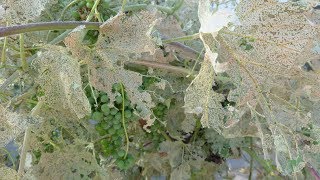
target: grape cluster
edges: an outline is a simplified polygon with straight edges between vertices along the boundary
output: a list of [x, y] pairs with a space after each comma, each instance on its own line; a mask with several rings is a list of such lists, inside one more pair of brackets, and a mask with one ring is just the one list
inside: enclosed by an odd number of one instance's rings
[[[94, 0], [81, 0], [77, 3], [76, 7], [76, 11], [73, 11], [72, 14], [73, 18], [78, 21], [83, 20], [85, 20], [88, 15], [93, 7], [94, 3]], [[110, 6], [111, 0], [101, 0], [97, 7], [98, 10], [101, 16], [101, 19], [104, 21], [108, 19], [112, 16], [116, 15], [116, 12], [112, 10]]]
[[159, 78], [153, 77], [151, 77], [143, 76], [143, 82], [141, 86], [140, 85], [139, 90], [143, 91], [144, 90], [148, 89], [151, 85], [155, 83], [160, 82]]
[[158, 103], [156, 107], [153, 108], [153, 112], [157, 119], [154, 123], [150, 128], [150, 130], [151, 132], [147, 134], [147, 138], [152, 140], [153, 143], [156, 148], [161, 142], [165, 141], [165, 137], [163, 136], [166, 131], [165, 126], [159, 121], [163, 121], [165, 114], [168, 109], [166, 105], [162, 103]]
[[[120, 170], [126, 170], [134, 164], [134, 160], [133, 156], [129, 154], [125, 157], [125, 152], [122, 148], [125, 142], [125, 133], [124, 128], [122, 122], [122, 105], [124, 102], [124, 115], [125, 123], [127, 123], [136, 119], [137, 119], [133, 114], [133, 109], [130, 101], [125, 92], [123, 99], [121, 92], [121, 84], [113, 84], [113, 91], [116, 95], [115, 100], [113, 103], [114, 107], [110, 107], [110, 100], [107, 93], [103, 92], [94, 91], [95, 97], [97, 98], [95, 101], [94, 97], [89, 96], [88, 99], [92, 106], [92, 112], [91, 118], [96, 123], [95, 128], [100, 136], [105, 136], [105, 138], [99, 141], [100, 150], [102, 154], [106, 157], [112, 156], [116, 160], [116, 164]], [[91, 92], [86, 94], [92, 94]]]
[[[76, 6], [76, 11], [73, 11], [72, 14], [73, 18], [78, 21], [85, 20], [91, 11], [94, 4], [94, 0], [82, 0], [78, 2]], [[110, 0], [101, 0], [97, 7], [101, 20], [104, 21], [108, 19], [112, 16], [116, 15], [116, 11], [115, 13], [110, 7]], [[93, 44], [97, 41], [99, 33], [97, 30], [89, 30], [85, 36], [84, 39], [85, 42], [88, 42], [88, 44]], [[99, 20], [97, 18], [93, 20], [95, 21]]]

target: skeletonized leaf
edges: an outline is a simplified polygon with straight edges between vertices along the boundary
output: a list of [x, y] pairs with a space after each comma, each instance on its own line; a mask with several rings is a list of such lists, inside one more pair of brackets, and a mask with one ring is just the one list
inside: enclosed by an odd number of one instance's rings
[[75, 117], [79, 119], [84, 117], [89, 114], [90, 114], [91, 110], [90, 105], [86, 96], [82, 88], [82, 83], [80, 73], [80, 66], [77, 60], [68, 55], [68, 53], [65, 48], [57, 46], [51, 46], [48, 50], [40, 53], [38, 58], [34, 62], [34, 66], [38, 68], [39, 73], [38, 82], [44, 92], [44, 96], [40, 97], [40, 102], [44, 102], [41, 108], [46, 108], [52, 109], [53, 113], [55, 110], [57, 117], [64, 113], [68, 114], [69, 112], [69, 117]]
[[[301, 136], [296, 132], [311, 124], [315, 124], [314, 128], [318, 128], [319, 117], [317, 112], [313, 107], [320, 103], [320, 78], [318, 72], [303, 68], [304, 64], [319, 58], [320, 54], [314, 49], [319, 41], [319, 27], [312, 24], [304, 15], [310, 10], [311, 5], [307, 3], [291, 2], [281, 3], [274, 0], [265, 1], [261, 0], [254, 1], [244, 0], [236, 7], [241, 25], [234, 25], [233, 29], [225, 28], [219, 31], [219, 35], [217, 36], [219, 57], [209, 57], [214, 68], [218, 64], [225, 64], [223, 70], [215, 73], [223, 72], [230, 79], [235, 87], [228, 94], [227, 99], [236, 105], [226, 107], [224, 118], [226, 123], [223, 131], [217, 130], [227, 137], [240, 136], [260, 135], [265, 153], [270, 149], [274, 149], [277, 160], [277, 167], [284, 174], [291, 174], [300, 170], [306, 165], [300, 153], [306, 144], [299, 140]], [[206, 99], [213, 98], [209, 105], [202, 103], [199, 108], [205, 116], [211, 107], [216, 107], [219, 96], [215, 95], [201, 92], [202, 96]], [[217, 125], [221, 124], [221, 118], [217, 118], [217, 114], [221, 113], [221, 109], [217, 108], [215, 112], [203, 121], [204, 126], [217, 129]], [[215, 39], [204, 35], [202, 39], [206, 47], [207, 52], [214, 51]], [[247, 126], [252, 126], [258, 133], [240, 130]], [[208, 90], [214, 80], [207, 80], [206, 85]], [[236, 126], [239, 130], [234, 134], [236, 129], [232, 130]], [[216, 32], [211, 32], [214, 38]]]

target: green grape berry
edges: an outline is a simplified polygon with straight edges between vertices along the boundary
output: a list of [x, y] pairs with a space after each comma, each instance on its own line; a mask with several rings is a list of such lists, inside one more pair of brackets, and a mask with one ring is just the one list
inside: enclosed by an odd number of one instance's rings
[[112, 115], [116, 115], [118, 112], [119, 111], [115, 108], [111, 108], [110, 111], [111, 116]]
[[100, 143], [104, 148], [109, 146], [109, 142], [107, 140], [103, 139], [100, 141]]
[[114, 116], [112, 123], [114, 124], [112, 125], [120, 124], [121, 123], [120, 119], [121, 119], [121, 115], [119, 120], [118, 118], [117, 120]]
[[101, 127], [104, 129], [109, 129], [109, 127], [110, 127], [108, 123], [104, 122], [101, 122]]
[[133, 164], [134, 162], [134, 157], [130, 154], [129, 153], [126, 159], [129, 164]]
[[113, 128], [109, 128], [108, 131], [109, 134], [111, 135], [115, 134], [116, 130]]
[[116, 104], [121, 104], [122, 102], [122, 97], [123, 96], [119, 95], [115, 97], [115, 100]]
[[119, 137], [120, 136], [124, 135], [124, 129], [122, 128], [118, 129], [117, 129], [116, 133]]
[[104, 103], [108, 102], [109, 99], [107, 95], [103, 95], [100, 97], [100, 101]]
[[117, 168], [118, 167], [120, 169], [125, 169], [125, 162], [123, 160], [119, 159], [116, 161]]
[[106, 131], [98, 124], [98, 126], [97, 124], [95, 128], [96, 130], [99, 134], [101, 136], [106, 135]]
[[130, 101], [127, 99], [125, 99], [124, 104], [125, 107], [130, 107]]
[[117, 83], [113, 84], [113, 85], [112, 89], [117, 92], [119, 92], [121, 89], [121, 84], [120, 83]]
[[109, 114], [110, 113], [110, 109], [107, 104], [103, 104], [101, 107], [101, 111], [103, 112], [105, 116]]
[[93, 97], [89, 97], [88, 100], [90, 104], [94, 104], [95, 102], [94, 98]]
[[106, 121], [111, 121], [114, 117], [114, 116], [110, 114], [108, 115], [103, 119]]
[[75, 11], [72, 12], [72, 17], [76, 19], [76, 20], [80, 19], [80, 15], [79, 12]]
[[122, 149], [117, 152], [117, 153], [119, 157], [124, 157], [125, 155], [125, 151]]
[[122, 116], [120, 112], [119, 112], [117, 113], [116, 113], [114, 117], [116, 120], [120, 120]]
[[94, 120], [101, 121], [103, 118], [103, 114], [100, 112], [96, 112], [98, 111], [94, 112], [93, 111], [92, 118]]
[[121, 124], [115, 124], [114, 123], [113, 128], [117, 130], [121, 128]]
[[119, 138], [113, 142], [115, 146], [120, 146], [122, 144], [122, 140], [123, 139]]
[[94, 5], [93, 2], [87, 2], [86, 5], [87, 8], [91, 9], [93, 6]]
[[132, 113], [131, 110], [125, 110], [124, 114], [125, 116], [125, 118], [131, 118], [132, 117]]
[[81, 8], [85, 6], [86, 5], [86, 1], [81, 1], [78, 3], [78, 7]]

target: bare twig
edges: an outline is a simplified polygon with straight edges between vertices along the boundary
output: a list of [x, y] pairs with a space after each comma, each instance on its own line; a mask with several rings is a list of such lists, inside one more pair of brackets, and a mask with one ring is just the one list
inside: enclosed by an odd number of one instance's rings
[[126, 64], [143, 65], [149, 67], [157, 68], [166, 70], [171, 72], [180, 73], [186, 75], [190, 74], [190, 71], [187, 69], [170, 65], [169, 64], [159, 63], [154, 61], [140, 60], [136, 60], [134, 61], [128, 61], [124, 63]]
[[27, 127], [25, 131], [25, 134], [22, 148], [20, 158], [20, 160], [18, 172], [19, 175], [22, 176], [24, 175], [24, 170], [26, 155], [27, 151], [29, 147], [28, 148], [29, 143], [30, 131], [28, 127]]
[[39, 31], [50, 30], [58, 30], [73, 29], [77, 27], [78, 26], [82, 25], [86, 26], [87, 29], [93, 29], [97, 30], [102, 23], [96, 22], [75, 21], [63, 21], [65, 22], [59, 21], [53, 21], [55, 22], [50, 22], [32, 23], [28, 24], [20, 25], [5, 27], [1, 27], [0, 30], [0, 37], [3, 37], [11, 35], [29, 32]]

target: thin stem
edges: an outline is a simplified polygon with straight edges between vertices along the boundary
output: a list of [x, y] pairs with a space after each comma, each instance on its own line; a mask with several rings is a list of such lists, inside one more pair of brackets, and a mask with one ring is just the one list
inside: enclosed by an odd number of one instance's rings
[[200, 129], [201, 129], [201, 123], [199, 119], [196, 120], [196, 125], [194, 129], [194, 132], [191, 138], [191, 143], [194, 143], [196, 139]]
[[[93, 97], [95, 102], [95, 107], [98, 107], [97, 97], [96, 97], [92, 86], [90, 82], [89, 85], [89, 86]], [[91, 82], [90, 77], [90, 71], [89, 67], [87, 67], [88, 75], [88, 81]]]
[[125, 99], [124, 96], [125, 96], [124, 92], [124, 88], [122, 83], [120, 83], [121, 87], [122, 103], [122, 110], [121, 108], [122, 113], [121, 111], [122, 117], [122, 125], [124, 129], [126, 140], [126, 150], [125, 154], [124, 159], [126, 158], [129, 150], [129, 140], [126, 128], [125, 121], [125, 117], [124, 113], [125, 109], [124, 111], [125, 107], [124, 103]]
[[[126, 2], [125, 1], [127, 0], [123, 0], [122, 4], [121, 9], [122, 12], [131, 11], [137, 11], [145, 9], [149, 6], [152, 7], [156, 8], [156, 9], [165, 13], [169, 15], [171, 15], [175, 13], [182, 5], [184, 1], [185, 0], [180, 0], [172, 7], [166, 7], [158, 5], [154, 5], [150, 4], [151, 5], [145, 4], [138, 4], [125, 6]], [[114, 8], [111, 10], [118, 11], [119, 11], [120, 8], [118, 7]]]
[[94, 3], [94, 4], [88, 16], [87, 17], [86, 21], [90, 21], [94, 16], [98, 5], [100, 2], [100, 0], [96, 0]]
[[185, 45], [179, 42], [169, 42], [171, 43], [167, 43], [170, 45], [175, 47], [175, 48], [180, 50], [187, 54], [188, 57], [192, 59], [194, 59], [198, 58], [199, 55], [202, 59], [204, 58], [202, 54], [188, 46]]
[[168, 14], [168, 15], [172, 15], [173, 14], [181, 7], [184, 2], [184, 0], [178, 0], [173, 7], [170, 7], [172, 8], [156, 5], [154, 6], [159, 10]]
[[[251, 157], [250, 160], [250, 170], [248, 179], [251, 180], [252, 178], [253, 164], [253, 157]], [[252, 137], [248, 137], [250, 138], [250, 150], [253, 151], [253, 138]]]
[[[4, 66], [6, 65], [6, 52], [7, 40], [7, 36], [6, 38], [5, 36], [4, 41], [2, 49], [1, 60], [1, 65]], [[7, 24], [8, 26], [8, 21]]]
[[159, 130], [161, 135], [168, 141], [171, 141], [172, 142], [171, 136], [170, 138], [164, 131]]
[[6, 38], [5, 36], [3, 45], [2, 50], [1, 61], [1, 65], [4, 66], [6, 65], [6, 52], [7, 40], [7, 36]]
[[[129, 5], [123, 8], [125, 9], [121, 10], [124, 12], [129, 11], [137, 11], [141, 10], [146, 9], [146, 6], [147, 8], [148, 4], [137, 4], [135, 5]], [[112, 9], [115, 11], [119, 9], [117, 8]]]
[[7, 154], [9, 158], [12, 163], [14, 169], [16, 169], [16, 165], [14, 160], [12, 156], [8, 150], [4, 148], [1, 147], [0, 150], [2, 150]]
[[24, 41], [24, 35], [22, 34], [20, 34], [20, 53], [21, 63], [22, 69], [23, 71], [27, 71], [28, 69], [28, 65], [25, 54]]
[[182, 42], [190, 40], [198, 39], [199, 37], [199, 33], [195, 33], [195, 34], [185, 36], [172, 38], [168, 39], [165, 39], [161, 41], [164, 43], [170, 43], [175, 42], [179, 42], [183, 41]]
[[25, 131], [25, 135], [24, 137], [23, 144], [20, 157], [20, 161], [19, 165], [18, 174], [22, 176], [24, 173], [24, 169], [26, 157], [26, 154], [29, 146], [29, 142], [30, 136], [29, 138], [30, 131], [28, 127], [27, 127]]
[[61, 34], [48, 43], [49, 44], [53, 45], [56, 44], [57, 44], [65, 39], [65, 37], [67, 37], [68, 36], [71, 31], [72, 33], [72, 30], [67, 30]]
[[95, 10], [95, 15], [98, 20], [98, 22], [103, 22], [103, 21], [99, 12], [97, 8]]
[[197, 59], [196, 60], [196, 61], [191, 71], [191, 73], [186, 77], [188, 77], [194, 73], [195, 68], [199, 61], [201, 56], [202, 56], [203, 53], [205, 48], [203, 48], [199, 54]]
[[73, 21], [66, 21], [62, 22], [54, 21], [55, 22], [50, 22], [32, 23], [23, 25], [19, 25], [7, 27], [4, 27], [0, 28], [0, 37], [3, 37], [11, 35], [37, 31], [54, 30], [58, 30], [73, 29], [81, 25], [85, 25], [87, 29], [91, 29], [98, 30], [100, 25], [103, 23], [93, 22]]
[[133, 61], [128, 61], [124, 63], [128, 64], [143, 65], [149, 67], [163, 69], [172, 72], [184, 74], [188, 74], [187, 75], [191, 73], [190, 71], [184, 68], [182, 68], [174, 66], [168, 64], [160, 63], [152, 61], [142, 60], [137, 60]]
[[74, 0], [68, 4], [63, 10], [58, 20], [59, 21], [63, 19], [63, 17], [68, 9], [77, 4], [80, 0]]
[[258, 156], [256, 153], [249, 148], [246, 147], [242, 147], [242, 151], [243, 150], [250, 155], [251, 158], [255, 160], [266, 170], [267, 174], [274, 174], [273, 170], [272, 165], [271, 165], [264, 160], [259, 157]]
[[125, 9], [125, 8], [127, 1], [125, 0], [122, 1], [121, 11], [124, 12], [126, 11], [124, 11]]

